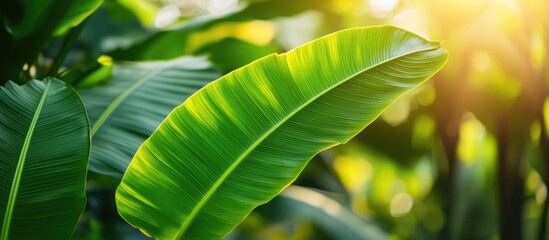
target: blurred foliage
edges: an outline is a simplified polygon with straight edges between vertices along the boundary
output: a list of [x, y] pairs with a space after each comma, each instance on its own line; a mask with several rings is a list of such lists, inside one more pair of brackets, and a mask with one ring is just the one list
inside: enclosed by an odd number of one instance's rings
[[260, 46], [235, 38], [226, 38], [204, 46], [197, 50], [196, 54], [205, 53], [209, 55], [209, 59], [213, 62], [222, 70], [226, 73], [243, 66], [255, 60], [275, 52], [277, 52], [275, 47], [271, 46]]
[[[383, 115], [349, 143], [318, 155], [294, 184], [316, 189], [312, 196], [297, 203], [284, 195], [254, 211], [228, 239], [343, 239], [343, 235], [335, 235], [325, 215], [309, 212], [300, 204], [315, 199], [316, 193], [334, 199], [354, 216], [349, 219], [369, 218], [364, 223], [381, 229], [393, 239], [549, 239], [547, 216], [549, 207], [546, 184], [549, 180], [549, 107], [547, 93], [549, 78], [549, 1], [539, 0], [261, 0], [194, 1], [176, 0], [106, 0], [88, 19], [82, 33], [66, 59], [61, 77], [76, 86], [92, 86], [109, 80], [112, 61], [143, 61], [172, 59], [185, 55], [205, 55], [224, 72], [229, 72], [265, 55], [283, 52], [327, 33], [349, 27], [383, 24], [392, 24], [418, 33], [430, 39], [442, 40], [451, 54], [447, 66], [431, 82], [396, 102]], [[0, 33], [0, 44], [10, 50], [0, 56], [0, 79], [19, 79], [21, 74], [4, 70], [26, 65], [26, 75], [48, 68], [62, 45], [61, 39], [48, 40], [59, 31], [54, 27], [63, 16], [53, 16], [47, 20], [20, 24], [21, 40], [11, 39], [7, 30], [20, 23], [22, 1], [4, 1], [0, 15], [6, 27]], [[88, 208], [77, 230], [75, 239], [137, 239], [145, 237], [122, 221], [116, 212], [112, 195], [117, 184], [115, 179], [91, 174], [88, 186], [89, 197]], [[49, 46], [38, 60], [33, 57], [45, 46]], [[24, 37], [27, 28], [41, 29]], [[62, 4], [50, 5], [44, 11]], [[17, 53], [12, 49], [26, 49]]]

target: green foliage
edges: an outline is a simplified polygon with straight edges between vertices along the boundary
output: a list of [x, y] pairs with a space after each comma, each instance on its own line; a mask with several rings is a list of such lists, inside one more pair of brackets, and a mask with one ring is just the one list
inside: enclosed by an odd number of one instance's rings
[[238, 11], [219, 16], [220, 15], [205, 16], [192, 19], [179, 26], [175, 26], [170, 29], [157, 32], [138, 43], [129, 47], [115, 50], [111, 54], [115, 59], [122, 60], [155, 60], [170, 59], [181, 55], [187, 53], [187, 46], [189, 38], [192, 34], [208, 29], [216, 25], [229, 22], [240, 22], [258, 19], [264, 20], [282, 16], [292, 15], [307, 10], [324, 7], [325, 3], [309, 0], [304, 0], [297, 2], [290, 0], [279, 0], [277, 1], [260, 1], [251, 3], [249, 6]]
[[202, 47], [195, 53], [200, 54], [205, 53], [209, 55], [209, 60], [226, 73], [228, 73], [245, 65], [255, 60], [276, 52], [275, 48], [270, 46], [260, 46], [235, 38], [225, 38], [221, 40]]
[[[3, 12], [6, 17], [4, 24], [15, 40], [19, 39], [37, 32], [42, 32], [56, 36], [64, 33], [69, 29], [78, 25], [101, 5], [104, 0], [71, 0], [69, 1], [65, 0], [61, 1], [51, 0], [20, 0], [10, 3], [10, 8]], [[49, 30], [52, 32], [47, 32]]]
[[19, 74], [25, 64], [31, 65], [38, 54], [50, 42], [52, 37], [58, 35], [62, 34], [70, 28], [79, 24], [93, 12], [102, 2], [102, 0], [79, 0], [75, 1], [59, 0], [20, 0], [16, 1], [10, 1], [2, 4], [0, 10], [2, 28], [0, 28], [0, 43], [3, 52], [0, 58], [0, 84], [4, 83], [8, 80], [19, 82], [21, 77]]
[[[180, 239], [185, 238], [210, 239], [223, 237], [245, 218], [253, 208], [268, 201], [296, 178], [310, 158], [323, 149], [345, 142], [358, 133], [401, 95], [427, 79], [442, 67], [446, 59], [446, 52], [440, 48], [438, 43], [430, 42], [395, 27], [378, 27], [342, 31], [317, 40], [281, 55], [270, 55], [225, 76], [199, 91], [172, 112], [153, 135], [141, 146], [131, 163], [117, 191], [117, 205], [122, 217], [149, 235], [162, 239]], [[347, 48], [350, 43], [361, 47]], [[419, 66], [423, 71], [415, 71]]]
[[156, 128], [172, 109], [182, 103], [189, 96], [207, 84], [220, 76], [218, 70], [212, 68], [211, 64], [202, 58], [191, 58], [187, 57], [168, 61], [158, 62], [114, 64], [112, 76], [106, 83], [89, 89], [78, 90], [87, 106], [91, 124], [91, 135], [93, 142], [90, 161], [90, 170], [96, 172], [121, 178], [135, 152], [141, 144]]
[[84, 106], [77, 94], [71, 87], [58, 80], [49, 78], [43, 81], [33, 80], [22, 86], [9, 81], [5, 87], [0, 87], [0, 167], [0, 216], [1, 228], [0, 239], [69, 239], [86, 202], [85, 185], [90, 143], [88, 122]]
[[[355, 214], [351, 210], [332, 199], [322, 194], [306, 188], [297, 186], [289, 186], [274, 199], [271, 204], [273, 209], [281, 209], [275, 213], [279, 217], [289, 217], [283, 215], [288, 215], [295, 218], [309, 218], [316, 222], [330, 233], [332, 239], [388, 239], [387, 234], [374, 227], [374, 224], [370, 220], [362, 219]], [[366, 222], [370, 224], [363, 224]]]
[[[288, 50], [331, 32], [364, 25], [352, 19], [362, 14], [347, 14], [351, 8], [361, 9], [356, 1], [300, 0], [189, 1], [187, 5], [172, 1], [126, 0], [16, 0], [0, 2], [0, 194], [0, 239], [149, 239], [143, 232], [162, 239], [194, 238], [261, 239], [381, 239], [395, 237], [424, 239], [439, 231], [447, 215], [435, 200], [430, 200], [425, 211], [421, 212], [422, 200], [430, 193], [439, 194], [443, 188], [432, 188], [434, 173], [424, 174], [438, 150], [434, 135], [438, 123], [427, 113], [409, 115], [414, 121], [404, 121], [401, 125], [379, 121], [369, 125], [392, 103], [390, 115], [398, 115], [400, 107], [413, 103], [416, 95], [402, 96], [427, 80], [444, 65], [447, 53], [439, 45], [400, 28], [390, 26], [348, 29], [319, 39], [292, 50]], [[361, 154], [348, 154], [344, 151], [320, 151], [348, 141], [358, 135], [359, 144], [352, 144]], [[157, 24], [170, 9], [172, 24]], [[475, 205], [461, 198], [464, 211]], [[379, 16], [369, 18], [369, 23], [383, 23]], [[398, 224], [416, 217], [419, 224]], [[470, 226], [453, 224], [452, 232]], [[419, 201], [417, 205], [408, 205], [410, 199]], [[423, 224], [433, 218], [437, 224]], [[402, 215], [393, 216], [393, 207]], [[368, 124], [371, 131], [362, 132]]]

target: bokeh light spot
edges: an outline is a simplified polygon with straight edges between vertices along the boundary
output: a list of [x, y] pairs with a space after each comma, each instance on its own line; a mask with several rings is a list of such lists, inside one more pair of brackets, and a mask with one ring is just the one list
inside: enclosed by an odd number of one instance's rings
[[162, 28], [167, 26], [174, 22], [176, 20], [181, 16], [181, 13], [178, 7], [174, 5], [168, 5], [164, 7], [156, 14], [156, 16], [154, 22], [154, 26], [158, 28]]
[[405, 215], [409, 213], [413, 206], [413, 199], [409, 194], [405, 193], [398, 193], [392, 198], [390, 208], [390, 212], [393, 217], [397, 217]]

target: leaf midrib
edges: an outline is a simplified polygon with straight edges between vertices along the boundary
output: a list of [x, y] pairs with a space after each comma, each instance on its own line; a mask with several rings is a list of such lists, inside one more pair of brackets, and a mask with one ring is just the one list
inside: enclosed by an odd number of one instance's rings
[[[393, 57], [373, 65], [346, 78], [323, 91], [308, 100], [288, 114], [285, 118], [281, 119], [278, 123], [274, 125], [267, 131], [238, 157], [236, 161], [224, 172], [206, 193], [197, 204], [197, 205], [186, 218], [176, 236], [174, 239], [181, 239], [187, 229], [192, 223], [198, 213], [214, 193], [221, 185], [230, 174], [247, 156], [251, 152], [260, 144], [273, 132], [297, 113], [314, 101], [328, 92], [336, 88], [340, 85], [357, 76], [389, 62], [409, 55], [421, 52], [433, 50], [439, 48], [438, 44], [429, 48], [413, 51]], [[277, 56], [284, 56], [289, 53], [281, 54]]]
[[0, 239], [8, 239], [12, 216], [21, 178], [26, 160], [26, 156], [29, 148], [30, 142], [40, 114], [44, 104], [49, 88], [51, 81], [48, 81], [46, 87], [35, 112], [24, 141], [18, 161], [14, 175], [7, 204], [3, 222], [2, 227], [2, 231], [0, 237]]
[[139, 80], [133, 84], [119, 95], [112, 101], [95, 122], [93, 126], [90, 131], [90, 136], [92, 139], [95, 134], [100, 128], [117, 107], [121, 105], [123, 101], [139, 88], [142, 85], [163, 71], [177, 64], [179, 62], [175, 61], [158, 69], [150, 73]]

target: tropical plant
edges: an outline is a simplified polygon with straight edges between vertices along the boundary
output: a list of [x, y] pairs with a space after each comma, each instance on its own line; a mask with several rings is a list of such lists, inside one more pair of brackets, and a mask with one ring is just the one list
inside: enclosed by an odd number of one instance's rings
[[33, 80], [21, 86], [11, 82], [0, 88], [0, 125], [2, 129], [0, 155], [2, 187], [0, 193], [2, 207], [0, 211], [2, 222], [1, 239], [34, 239], [38, 238], [59, 239], [68, 239], [72, 233], [85, 204], [85, 185], [90, 143], [88, 122], [84, 106], [74, 89], [55, 79], [47, 79], [43, 81]]
[[[281, 55], [269, 55], [229, 74], [206, 86], [173, 111], [136, 153], [117, 191], [117, 204], [120, 215], [149, 235], [162, 239], [212, 239], [224, 237], [257, 206], [268, 201], [293, 181], [312, 157], [320, 151], [347, 141], [375, 119], [391, 103], [404, 93], [412, 89], [435, 73], [445, 63], [446, 53], [437, 43], [428, 42], [409, 33], [393, 27], [382, 27], [342, 31], [317, 40]], [[347, 45], [357, 45], [350, 50]]]
[[[88, 17], [104, 2], [100, 1], [55, 1], [39, 2], [23, 0], [0, 6], [0, 38], [2, 53], [0, 64], [0, 217], [2, 224], [0, 239], [69, 239], [79, 221], [84, 226], [90, 212], [79, 218], [86, 202], [86, 188], [112, 184], [119, 185], [116, 195], [117, 210], [123, 218], [146, 234], [159, 239], [218, 238], [226, 236], [258, 206], [267, 203], [293, 182], [313, 156], [323, 150], [348, 141], [360, 132], [401, 96], [423, 83], [444, 65], [447, 54], [437, 42], [431, 42], [410, 32], [391, 26], [349, 29], [329, 35], [282, 54], [271, 54], [234, 71], [257, 57], [246, 56], [228, 65], [225, 58], [211, 58], [227, 75], [220, 78], [222, 72], [204, 57], [180, 57], [194, 52], [189, 47], [192, 34], [228, 21], [235, 22], [294, 14], [309, 8], [307, 0], [290, 8], [272, 8], [279, 5], [270, 1], [255, 3], [230, 14], [190, 20], [180, 27], [150, 34], [129, 47], [99, 51], [103, 56], [80, 49], [75, 44], [86, 32], [85, 24], [95, 20]], [[347, 209], [328, 197], [310, 190], [293, 187], [281, 196], [285, 204], [305, 204], [313, 211], [302, 213], [327, 218], [319, 224], [338, 224], [351, 231], [340, 236], [385, 237], [384, 233], [348, 210], [334, 216], [299, 195], [307, 194], [342, 209]], [[247, 43], [224, 39], [225, 43], [261, 49]], [[277, 48], [259, 51], [251, 50], [258, 58]], [[222, 51], [205, 45], [195, 52]], [[174, 39], [182, 39], [181, 45], [164, 45]], [[143, 62], [121, 62], [116, 59], [133, 60], [163, 60]], [[269, 6], [273, 12], [257, 11]], [[53, 55], [50, 63], [43, 56]], [[107, 0], [104, 5], [119, 4]], [[96, 197], [88, 188], [88, 196]], [[56, 54], [47, 53], [56, 48]], [[70, 56], [79, 53], [84, 57]], [[86, 205], [93, 209], [93, 202]]]

